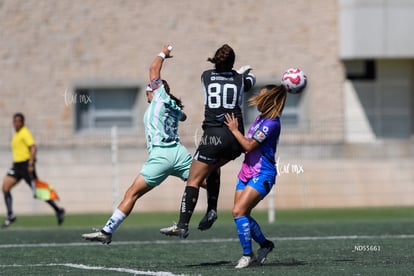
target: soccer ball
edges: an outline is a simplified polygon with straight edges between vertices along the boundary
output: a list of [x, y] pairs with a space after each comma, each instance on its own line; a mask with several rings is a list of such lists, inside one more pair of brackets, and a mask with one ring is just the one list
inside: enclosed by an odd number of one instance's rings
[[289, 68], [283, 73], [281, 81], [282, 85], [286, 88], [287, 92], [294, 94], [297, 94], [302, 92], [306, 86], [307, 82], [307, 78], [303, 71], [301, 69], [297, 68]]

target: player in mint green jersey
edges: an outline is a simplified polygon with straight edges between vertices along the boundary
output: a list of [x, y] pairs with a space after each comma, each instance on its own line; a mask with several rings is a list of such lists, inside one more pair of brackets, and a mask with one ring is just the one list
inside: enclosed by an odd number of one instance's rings
[[139, 174], [126, 192], [123, 199], [105, 225], [100, 231], [81, 235], [85, 240], [96, 241], [106, 244], [110, 243], [114, 232], [130, 213], [139, 198], [160, 184], [170, 175], [178, 177], [184, 180], [187, 180], [192, 159], [191, 155], [181, 143], [178, 133], [178, 127], [179, 121], [184, 121], [186, 118], [181, 101], [170, 93], [170, 89], [167, 82], [161, 78], [160, 74], [163, 62], [167, 58], [171, 57], [170, 53], [172, 49], [170, 46], [164, 46], [161, 52], [153, 61], [150, 67], [150, 83], [146, 89], [146, 93], [149, 105], [144, 115], [144, 121], [146, 138], [149, 155], [148, 159], [144, 164]]

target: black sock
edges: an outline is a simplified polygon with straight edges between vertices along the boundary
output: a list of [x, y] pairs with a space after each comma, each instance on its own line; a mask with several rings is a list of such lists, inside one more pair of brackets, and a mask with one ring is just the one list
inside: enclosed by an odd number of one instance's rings
[[12, 196], [10, 192], [4, 192], [4, 197], [7, 210], [7, 215], [10, 216], [13, 214], [12, 203], [13, 199], [12, 201]]
[[263, 243], [260, 244], [261, 249], [262, 248], [266, 248], [271, 246], [271, 241], [270, 241], [266, 239]]
[[197, 201], [198, 199], [199, 189], [190, 186], [186, 186], [182, 199], [180, 211], [180, 216], [178, 226], [181, 227], [188, 227], [191, 217], [196, 206]]
[[220, 188], [220, 170], [211, 173], [207, 178], [207, 204], [208, 202], [207, 213], [211, 210], [217, 210], [217, 206]]
[[55, 202], [56, 201], [50, 200], [45, 201], [53, 208], [56, 213], [57, 213], [61, 210], [60, 209]]

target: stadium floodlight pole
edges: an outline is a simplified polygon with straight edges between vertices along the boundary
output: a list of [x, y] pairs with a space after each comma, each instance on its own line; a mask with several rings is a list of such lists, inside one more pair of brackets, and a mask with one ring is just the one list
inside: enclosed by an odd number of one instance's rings
[[112, 197], [113, 205], [113, 209], [114, 211], [117, 207], [118, 202], [119, 186], [119, 179], [118, 174], [119, 176], [118, 161], [118, 135], [117, 126], [112, 126], [111, 131], [111, 141], [112, 163], [112, 186], [113, 192]]

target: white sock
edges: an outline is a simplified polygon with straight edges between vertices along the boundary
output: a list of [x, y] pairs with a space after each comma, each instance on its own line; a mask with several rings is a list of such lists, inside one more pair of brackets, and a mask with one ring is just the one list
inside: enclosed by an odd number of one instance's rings
[[102, 229], [105, 232], [111, 234], [114, 232], [127, 216], [121, 211], [118, 209], [116, 209], [106, 224]]

